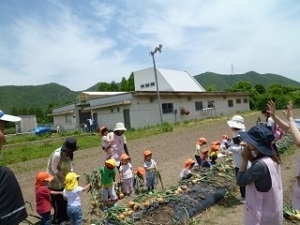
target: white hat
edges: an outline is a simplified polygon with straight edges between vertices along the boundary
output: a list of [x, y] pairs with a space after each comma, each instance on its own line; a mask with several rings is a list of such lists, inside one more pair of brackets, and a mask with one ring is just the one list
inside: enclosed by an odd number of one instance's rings
[[123, 123], [117, 123], [116, 126], [113, 131], [121, 130], [122, 131], [126, 131], [127, 130], [124, 125]]
[[11, 122], [16, 122], [21, 121], [21, 118], [19, 117], [7, 114], [5, 114], [1, 109], [0, 111], [0, 120]]
[[231, 120], [227, 121], [227, 123], [230, 128], [234, 128], [238, 129], [245, 130], [244, 119], [243, 117], [239, 115], [234, 115], [236, 116], [233, 116]]

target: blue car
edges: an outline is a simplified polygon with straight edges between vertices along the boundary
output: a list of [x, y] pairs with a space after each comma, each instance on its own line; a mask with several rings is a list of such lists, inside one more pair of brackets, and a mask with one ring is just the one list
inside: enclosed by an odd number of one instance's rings
[[52, 131], [51, 126], [38, 126], [34, 129], [33, 133], [37, 135], [45, 134], [50, 133], [51, 135]]
[[299, 130], [300, 130], [300, 118], [298, 118], [294, 120]]

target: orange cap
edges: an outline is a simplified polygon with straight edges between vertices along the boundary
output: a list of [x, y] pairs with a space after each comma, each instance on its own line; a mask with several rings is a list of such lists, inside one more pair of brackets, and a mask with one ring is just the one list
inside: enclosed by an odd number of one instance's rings
[[205, 138], [204, 137], [200, 137], [198, 140], [198, 143], [201, 144], [206, 144], [207, 142]]
[[35, 188], [37, 188], [41, 186], [43, 181], [47, 181], [49, 182], [55, 178], [47, 172], [45, 171], [41, 171], [43, 172], [38, 172], [36, 176], [36, 181]]
[[224, 139], [228, 139], [228, 136], [225, 134], [223, 134], [222, 138]]
[[138, 167], [136, 173], [141, 175], [144, 176], [145, 174], [145, 169], [142, 167]]
[[120, 156], [121, 162], [123, 160], [130, 159], [130, 157], [126, 154], [125, 153]]
[[190, 158], [186, 160], [184, 166], [186, 167], [184, 168], [188, 168], [187, 169], [192, 167], [195, 163], [196, 162], [192, 159]]
[[152, 153], [151, 151], [147, 149], [147, 150], [144, 151], [144, 156], [148, 156], [153, 154]]

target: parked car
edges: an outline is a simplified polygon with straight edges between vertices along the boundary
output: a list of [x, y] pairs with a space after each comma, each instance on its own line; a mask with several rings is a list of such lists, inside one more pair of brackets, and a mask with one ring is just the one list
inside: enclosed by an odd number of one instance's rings
[[300, 118], [298, 118], [294, 120], [299, 130], [300, 130]]
[[38, 126], [34, 129], [33, 133], [37, 135], [45, 134], [49, 133], [50, 135], [52, 132], [51, 126]]

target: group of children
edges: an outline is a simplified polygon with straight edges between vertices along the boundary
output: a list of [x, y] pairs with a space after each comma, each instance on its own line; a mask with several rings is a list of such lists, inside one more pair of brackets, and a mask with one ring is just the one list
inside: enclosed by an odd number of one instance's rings
[[215, 164], [218, 157], [218, 153], [224, 153], [228, 147], [228, 136], [224, 134], [222, 137], [222, 141], [215, 141], [211, 142], [210, 147], [210, 149], [204, 147], [207, 143], [206, 138], [202, 137], [199, 138], [196, 143], [195, 152], [194, 156], [197, 163], [197, 166], [199, 169], [204, 168], [213, 168], [211, 167]]

